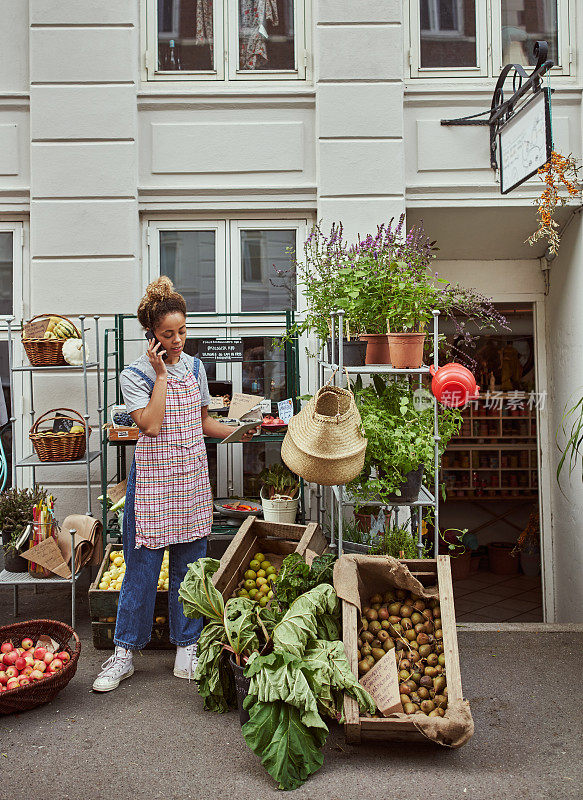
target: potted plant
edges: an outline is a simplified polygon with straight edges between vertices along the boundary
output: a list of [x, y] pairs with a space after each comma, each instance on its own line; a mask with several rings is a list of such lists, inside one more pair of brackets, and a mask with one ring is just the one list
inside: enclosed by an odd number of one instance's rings
[[[423, 470], [434, 465], [434, 412], [432, 404], [424, 405], [416, 402], [415, 389], [405, 380], [385, 380], [375, 374], [372, 385], [364, 387], [359, 375], [354, 385], [355, 400], [361, 416], [363, 433], [368, 441], [363, 471], [349, 486], [363, 504], [373, 500], [394, 505], [404, 502], [413, 502], [417, 497], [421, 487]], [[463, 418], [459, 410], [438, 406], [438, 424], [440, 437], [439, 448], [442, 453], [453, 435], [459, 431]]]
[[394, 525], [389, 528], [380, 536], [376, 545], [372, 548], [371, 553], [377, 555], [386, 555], [400, 559], [414, 559], [430, 557], [427, 552], [428, 548], [423, 544], [420, 556], [418, 545], [411, 533], [407, 525]]
[[46, 499], [46, 490], [39, 486], [35, 486], [34, 489], [24, 489], [20, 490], [15, 488], [8, 489], [0, 493], [0, 529], [2, 533], [2, 542], [6, 569], [11, 572], [27, 572], [29, 563], [17, 554], [16, 544], [33, 517], [33, 507]]
[[262, 470], [259, 476], [262, 485], [260, 494], [264, 517], [266, 521], [295, 523], [299, 502], [299, 491], [300, 485], [299, 478], [284, 465], [276, 463]]
[[534, 506], [530, 513], [528, 522], [526, 528], [522, 531], [512, 552], [512, 556], [519, 556], [521, 569], [525, 575], [534, 577], [539, 574], [541, 566], [540, 541], [539, 520], [539, 511], [537, 506]]

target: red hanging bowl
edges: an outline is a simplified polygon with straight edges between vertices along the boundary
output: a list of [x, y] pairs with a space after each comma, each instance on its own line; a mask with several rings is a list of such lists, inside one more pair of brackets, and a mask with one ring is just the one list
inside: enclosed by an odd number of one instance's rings
[[431, 388], [434, 395], [441, 404], [447, 407], [454, 408], [462, 406], [479, 395], [479, 388], [472, 373], [462, 365], [451, 362], [437, 369], [433, 364], [429, 369], [430, 373], [433, 377]]

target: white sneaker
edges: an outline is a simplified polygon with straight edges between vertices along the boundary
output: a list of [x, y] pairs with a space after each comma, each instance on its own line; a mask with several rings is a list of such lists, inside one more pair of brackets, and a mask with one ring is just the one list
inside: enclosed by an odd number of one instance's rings
[[177, 646], [176, 656], [173, 673], [175, 677], [184, 678], [190, 680], [194, 675], [198, 661], [196, 653], [197, 649], [197, 643], [185, 647]]
[[113, 655], [102, 664], [102, 671], [95, 680], [93, 684], [93, 690], [99, 692], [107, 692], [116, 689], [122, 680], [131, 676], [134, 672], [132, 652], [116, 645]]

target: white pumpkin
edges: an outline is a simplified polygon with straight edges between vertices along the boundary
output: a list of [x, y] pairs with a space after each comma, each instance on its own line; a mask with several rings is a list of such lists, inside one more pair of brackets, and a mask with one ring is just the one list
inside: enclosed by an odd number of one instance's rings
[[[81, 339], [77, 338], [71, 338], [64, 341], [62, 351], [64, 360], [70, 365], [75, 366], [79, 366], [83, 364], [83, 344]], [[89, 361], [89, 349], [87, 343], [85, 346], [86, 360]]]

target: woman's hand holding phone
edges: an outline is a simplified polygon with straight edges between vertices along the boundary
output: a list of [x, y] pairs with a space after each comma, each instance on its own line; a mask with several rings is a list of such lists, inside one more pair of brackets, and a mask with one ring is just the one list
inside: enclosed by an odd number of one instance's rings
[[162, 355], [167, 353], [162, 347], [161, 343], [157, 339], [148, 337], [149, 341], [149, 345], [147, 351], [148, 358], [156, 374], [156, 377], [167, 377], [167, 372], [166, 365]]

